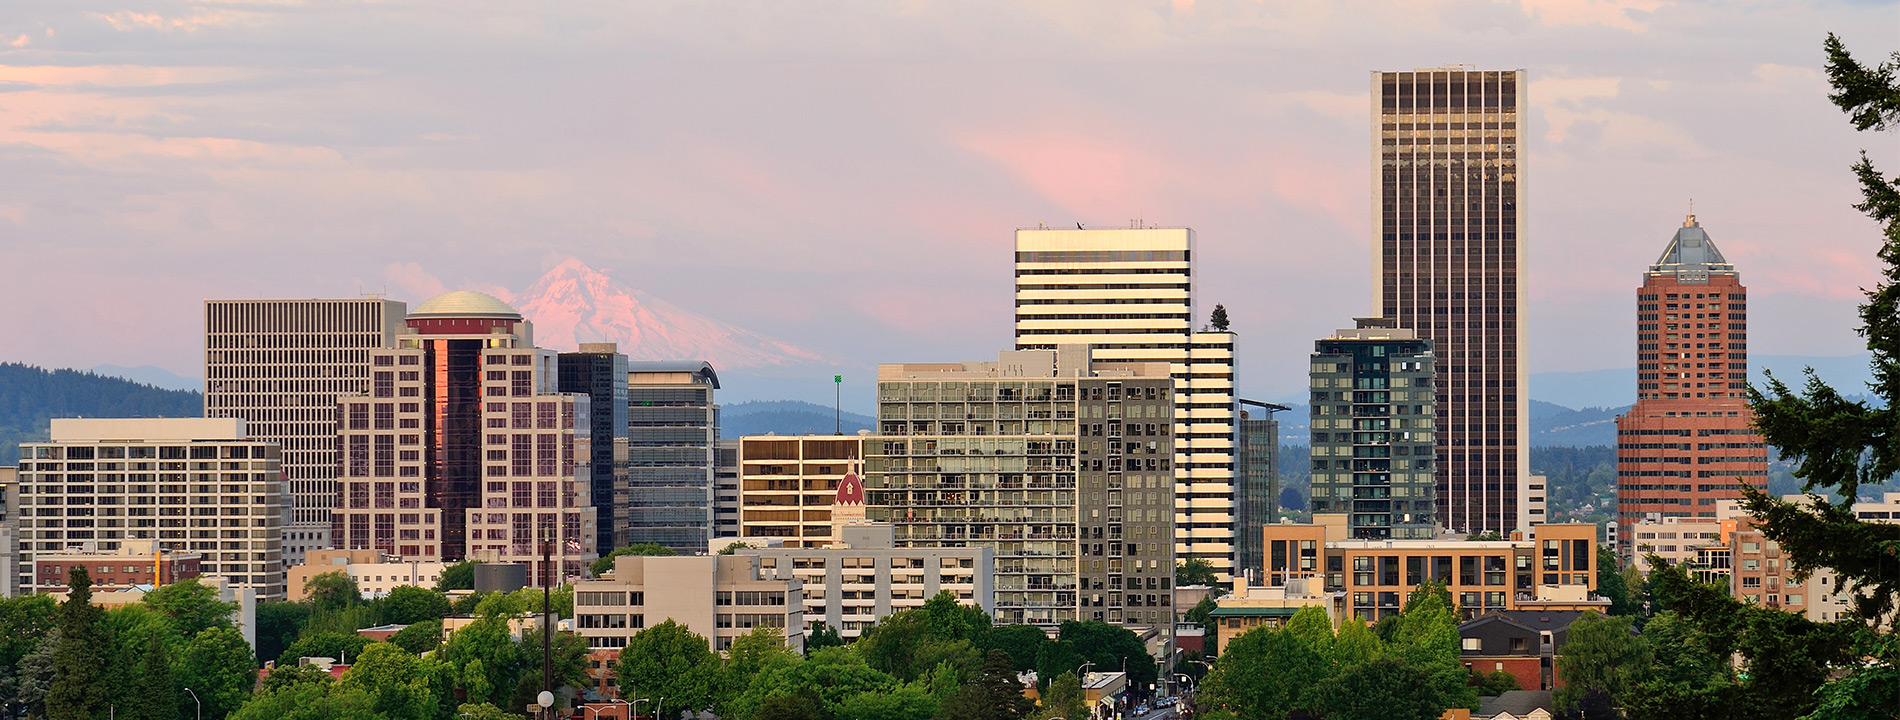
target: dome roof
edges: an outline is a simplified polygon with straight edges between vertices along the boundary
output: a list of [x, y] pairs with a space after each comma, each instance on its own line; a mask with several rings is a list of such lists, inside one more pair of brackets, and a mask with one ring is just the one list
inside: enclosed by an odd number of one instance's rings
[[408, 317], [484, 317], [518, 319], [522, 317], [516, 309], [499, 299], [485, 293], [464, 290], [445, 293], [420, 304], [409, 313]]

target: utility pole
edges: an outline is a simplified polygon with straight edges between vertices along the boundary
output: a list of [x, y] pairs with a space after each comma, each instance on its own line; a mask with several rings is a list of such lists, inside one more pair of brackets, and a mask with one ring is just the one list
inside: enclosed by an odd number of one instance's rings
[[[543, 632], [543, 690], [549, 693], [553, 692], [552, 647], [553, 626], [551, 608], [551, 588], [553, 577], [551, 558], [554, 539], [548, 538], [543, 544], [544, 603], [542, 620]], [[549, 528], [548, 534], [552, 534], [555, 528]]]
[[834, 375], [835, 403], [834, 402], [835, 421], [835, 435], [842, 435], [841, 426], [841, 391], [842, 375]]

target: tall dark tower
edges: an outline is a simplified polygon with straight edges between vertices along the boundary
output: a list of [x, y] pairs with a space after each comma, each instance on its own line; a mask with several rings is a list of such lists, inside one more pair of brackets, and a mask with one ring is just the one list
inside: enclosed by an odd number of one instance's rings
[[1455, 532], [1507, 531], [1530, 524], [1519, 503], [1520, 486], [1528, 480], [1528, 397], [1526, 385], [1524, 308], [1523, 157], [1519, 136], [1526, 73], [1450, 67], [1374, 73], [1374, 306], [1381, 314], [1433, 344], [1438, 364], [1436, 449], [1437, 521]]
[[1746, 402], [1747, 364], [1747, 293], [1733, 264], [1728, 262], [1692, 214], [1676, 232], [1658, 260], [1650, 266], [1637, 293], [1638, 400], [1630, 412], [1618, 417], [1618, 548], [1626, 556], [1641, 550], [1632, 529], [1636, 523], [1671, 517], [1716, 518], [1716, 501], [1740, 498], [1737, 477], [1763, 490], [1768, 482], [1765, 441], [1750, 427], [1751, 415]]

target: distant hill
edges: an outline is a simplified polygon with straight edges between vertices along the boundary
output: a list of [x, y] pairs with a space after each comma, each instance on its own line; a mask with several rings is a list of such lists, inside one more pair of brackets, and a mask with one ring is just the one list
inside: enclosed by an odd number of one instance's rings
[[1573, 409], [1533, 399], [1530, 404], [1531, 447], [1585, 447], [1601, 445], [1616, 446], [1615, 418], [1628, 410], [1629, 406], [1607, 408], [1593, 407]]
[[15, 363], [0, 364], [0, 465], [12, 466], [18, 462], [18, 443], [46, 439], [50, 426], [49, 419], [57, 417], [198, 417], [202, 415], [202, 396], [198, 392], [169, 390], [85, 371], [65, 369], [51, 370]]
[[781, 435], [830, 434], [838, 430], [838, 421], [842, 419], [842, 432], [853, 436], [860, 430], [872, 430], [875, 425], [875, 418], [847, 412], [840, 417], [836, 416], [833, 408], [801, 401], [754, 401], [723, 406], [720, 414], [721, 436], [727, 439], [734, 439], [748, 435], [759, 435], [774, 433]]
[[168, 390], [202, 391], [203, 383], [199, 378], [181, 376], [159, 367], [150, 365], [144, 365], [136, 367], [126, 367], [107, 364], [91, 367], [91, 372], [97, 375], [120, 378]]

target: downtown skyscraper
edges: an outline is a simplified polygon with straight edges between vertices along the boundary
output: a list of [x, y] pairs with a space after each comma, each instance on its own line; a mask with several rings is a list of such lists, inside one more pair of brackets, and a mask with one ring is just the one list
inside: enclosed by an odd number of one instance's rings
[[1528, 481], [1528, 408], [1524, 280], [1527, 263], [1523, 233], [1524, 157], [1519, 137], [1525, 86], [1525, 71], [1480, 71], [1459, 67], [1372, 73], [1374, 306], [1380, 315], [1432, 342], [1438, 364], [1436, 448], [1437, 520], [1455, 532], [1509, 531], [1531, 523], [1519, 501], [1521, 485]]
[[339, 397], [370, 390], [372, 352], [391, 347], [407, 313], [406, 303], [378, 298], [349, 299], [207, 300], [204, 305], [204, 413], [206, 418], [243, 418], [249, 438], [282, 446], [281, 469], [288, 482], [292, 508], [282, 537], [285, 561], [300, 562], [306, 550], [330, 548], [331, 514], [337, 498], [336, 402]]
[[1736, 272], [1692, 214], [1678, 229], [1657, 261], [1645, 272], [1643, 285], [1637, 290], [1637, 403], [1617, 420], [1618, 442], [1617, 514], [1618, 548], [1626, 556], [1639, 551], [1631, 530], [1639, 522], [1670, 517], [1716, 518], [1717, 501], [1740, 498], [1737, 477], [1762, 490], [1767, 486], [1767, 453], [1764, 439], [1750, 427], [1751, 413], [1747, 405], [1747, 291]]
[[1197, 558], [1208, 562], [1224, 580], [1235, 573], [1237, 400], [1235, 393], [1234, 334], [1224, 330], [1193, 330], [1199, 318], [1194, 298], [1193, 231], [1187, 228], [1138, 227], [1122, 229], [1022, 229], [1016, 233], [1016, 349], [1055, 349], [1058, 345], [1087, 344], [1097, 363], [1168, 363], [1175, 384], [1174, 451], [1175, 552], [1179, 560]]

